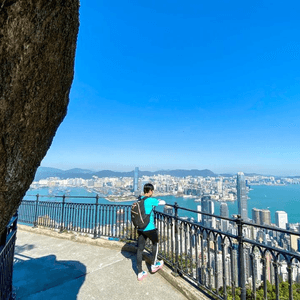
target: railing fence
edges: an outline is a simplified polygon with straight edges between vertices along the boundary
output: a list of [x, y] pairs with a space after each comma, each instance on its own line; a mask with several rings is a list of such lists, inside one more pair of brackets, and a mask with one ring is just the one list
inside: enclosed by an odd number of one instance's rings
[[[258, 225], [243, 221], [239, 216], [235, 219], [226, 218], [181, 207], [176, 204], [170, 206], [174, 209], [172, 214], [155, 211], [155, 218], [160, 238], [159, 253], [164, 260], [173, 270], [173, 274], [183, 276], [196, 286], [203, 288], [213, 297], [219, 299], [244, 299], [300, 299], [300, 259], [299, 252], [293, 251], [290, 246], [295, 239], [300, 237], [299, 233], [274, 227]], [[55, 229], [61, 232], [66, 231], [74, 231], [89, 235], [94, 238], [101, 237], [107, 237], [112, 239], [137, 240], [137, 233], [131, 222], [130, 213], [130, 205], [108, 204], [99, 204], [98, 196], [94, 197], [94, 203], [73, 203], [65, 200], [70, 197], [61, 196], [62, 201], [41, 201], [41, 196], [37, 195], [35, 201], [23, 200], [19, 210], [19, 221], [36, 226], [43, 226]], [[192, 212], [201, 216], [199, 222], [188, 220], [178, 216], [179, 210]], [[272, 236], [273, 240], [284, 241], [282, 245], [274, 245], [266, 239]], [[80, 198], [92, 198], [90, 197], [76, 197]]]
[[0, 238], [0, 300], [7, 300], [11, 299], [12, 295], [12, 283], [13, 267], [14, 253], [16, 236], [17, 226], [17, 220], [18, 218], [16, 213], [10, 221]]

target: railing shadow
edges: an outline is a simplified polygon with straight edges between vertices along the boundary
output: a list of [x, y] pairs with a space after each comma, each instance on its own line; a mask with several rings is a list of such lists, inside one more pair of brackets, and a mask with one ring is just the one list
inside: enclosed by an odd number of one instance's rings
[[23, 245], [16, 250], [14, 267], [13, 280], [14, 293], [16, 294], [16, 299], [43, 299], [77, 299], [77, 296], [80, 289], [85, 280], [86, 272], [86, 266], [78, 261], [67, 261], [57, 260], [55, 254], [37, 258], [33, 258], [21, 254]]

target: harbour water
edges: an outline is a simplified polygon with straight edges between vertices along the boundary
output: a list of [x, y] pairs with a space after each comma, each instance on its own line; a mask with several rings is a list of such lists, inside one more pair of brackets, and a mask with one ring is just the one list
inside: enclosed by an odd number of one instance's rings
[[[272, 222], [275, 223], [275, 211], [282, 210], [288, 213], [288, 223], [295, 223], [300, 222], [300, 185], [270, 186], [264, 186], [253, 186], [248, 195], [249, 196], [248, 207], [248, 215], [251, 219], [251, 208], [270, 209]], [[195, 202], [195, 198], [191, 198], [170, 196], [157, 197], [164, 200], [171, 205], [177, 202], [179, 206], [194, 210], [195, 210], [200, 203]], [[71, 196], [95, 197], [97, 193], [90, 192], [82, 188], [68, 188], [68, 190], [61, 190], [55, 191], [55, 195], [63, 195], [65, 194]], [[34, 200], [36, 194], [42, 195], [44, 196], [49, 195], [49, 191], [48, 187], [43, 189], [31, 190], [27, 192], [25, 199], [30, 200]], [[229, 210], [229, 215], [238, 214], [237, 201], [233, 201], [231, 202], [227, 202]], [[79, 203], [83, 202], [94, 203], [96, 199], [82, 198], [68, 198], [67, 201]], [[196, 219], [196, 214], [185, 211], [180, 211], [179, 215], [182, 216], [192, 217]], [[220, 202], [215, 202], [215, 214], [219, 216], [220, 210]], [[61, 201], [61, 198], [47, 197], [42, 197], [41, 200], [52, 200]], [[99, 203], [102, 204], [114, 203], [115, 202], [110, 202], [104, 198], [99, 198]], [[117, 204], [130, 204], [133, 202], [117, 202]], [[158, 210], [162, 210], [161, 206]]]

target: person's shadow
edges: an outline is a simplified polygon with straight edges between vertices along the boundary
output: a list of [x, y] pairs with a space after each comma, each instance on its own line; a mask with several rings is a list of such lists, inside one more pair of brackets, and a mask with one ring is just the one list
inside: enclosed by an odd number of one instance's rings
[[86, 273], [86, 266], [78, 261], [73, 261], [57, 260], [55, 255], [50, 255], [37, 258], [32, 258], [21, 254], [22, 249], [15, 249], [17, 250], [21, 250], [15, 257], [13, 272], [13, 290], [17, 299], [71, 299], [69, 300], [76, 299], [79, 291], [85, 279]]
[[[131, 260], [132, 264], [132, 268], [136, 275], [138, 275], [137, 264], [137, 253], [136, 255], [137, 248], [137, 244], [125, 244], [122, 248], [121, 253], [124, 257]], [[143, 256], [143, 266], [145, 263], [149, 273], [151, 270], [151, 254], [150, 254], [145, 250], [144, 249]]]

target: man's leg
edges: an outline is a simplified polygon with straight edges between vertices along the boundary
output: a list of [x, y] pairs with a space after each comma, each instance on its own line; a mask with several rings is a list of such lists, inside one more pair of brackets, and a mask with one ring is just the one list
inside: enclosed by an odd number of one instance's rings
[[153, 230], [145, 232], [145, 233], [152, 243], [152, 259], [151, 272], [154, 273], [156, 272], [163, 267], [164, 263], [163, 260], [159, 261], [157, 261], [158, 249], [158, 240], [159, 242], [158, 234], [158, 230], [156, 229], [154, 230]]
[[137, 259], [137, 265], [138, 273], [141, 273], [142, 271], [142, 254], [145, 247], [146, 238], [147, 238], [143, 233], [138, 231], [139, 236], [138, 239]]
[[158, 235], [158, 230], [156, 229], [153, 230], [144, 232], [145, 235], [151, 240], [152, 244], [152, 265], [155, 265], [157, 261], [158, 247], [158, 240], [159, 242]]

